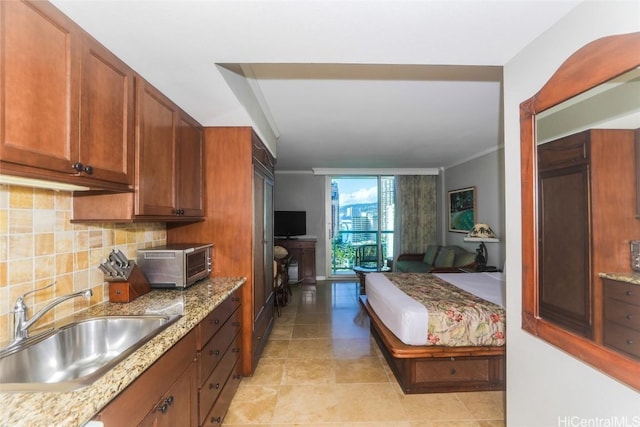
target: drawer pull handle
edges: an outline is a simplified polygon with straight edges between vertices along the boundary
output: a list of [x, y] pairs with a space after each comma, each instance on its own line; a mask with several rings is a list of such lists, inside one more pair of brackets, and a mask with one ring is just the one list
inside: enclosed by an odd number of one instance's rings
[[219, 417], [211, 417], [210, 422], [213, 423], [220, 423], [221, 421], [221, 417], [217, 416]]
[[634, 293], [630, 290], [629, 290], [624, 293], [628, 296], [632, 296], [633, 294]]
[[209, 387], [210, 390], [216, 388], [214, 389], [218, 389], [220, 388], [220, 384], [218, 383], [215, 384], [215, 386], [212, 382], [211, 384], [210, 382]]
[[220, 354], [220, 350], [209, 350], [209, 356], [214, 356], [212, 355], [218, 356]]
[[634, 341], [633, 343], [633, 340], [630, 339], [625, 342], [629, 345], [633, 345]]
[[219, 319], [215, 319], [213, 322], [214, 325], [218, 325], [220, 323]]
[[633, 315], [629, 314], [627, 316], [626, 314], [626, 319], [630, 320], [633, 319]]
[[242, 376], [238, 374], [239, 375], [234, 375], [234, 376], [233, 378], [237, 380], [239, 380], [243, 377]]
[[174, 398], [173, 396], [169, 396], [165, 401], [158, 409], [160, 412], [164, 414], [165, 413], [168, 411], [170, 405], [172, 405]]
[[455, 368], [451, 368], [450, 370], [450, 374], [453, 375], [457, 374], [456, 373], [456, 369]]

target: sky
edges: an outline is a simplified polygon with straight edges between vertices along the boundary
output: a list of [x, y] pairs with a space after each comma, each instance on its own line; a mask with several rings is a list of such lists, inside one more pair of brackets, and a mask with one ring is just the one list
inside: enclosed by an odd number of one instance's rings
[[377, 180], [374, 176], [373, 178], [335, 178], [332, 180], [338, 183], [339, 197], [340, 206], [362, 203], [370, 203], [377, 202]]

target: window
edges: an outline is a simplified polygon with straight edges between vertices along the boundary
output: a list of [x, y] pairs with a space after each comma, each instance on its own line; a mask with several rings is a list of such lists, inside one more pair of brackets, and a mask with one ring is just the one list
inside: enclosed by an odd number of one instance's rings
[[331, 176], [331, 213], [330, 230], [331, 250], [327, 252], [330, 259], [330, 275], [334, 277], [344, 275], [354, 275], [353, 266], [359, 266], [369, 268], [382, 269], [388, 266], [388, 260], [393, 259], [393, 240], [395, 212], [395, 176]]

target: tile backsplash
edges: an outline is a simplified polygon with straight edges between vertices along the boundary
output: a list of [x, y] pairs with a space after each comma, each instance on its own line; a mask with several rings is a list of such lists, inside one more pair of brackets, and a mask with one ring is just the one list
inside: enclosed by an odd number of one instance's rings
[[72, 224], [72, 193], [68, 192], [0, 184], [0, 342], [4, 342], [11, 338], [13, 325], [13, 304], [20, 295], [55, 282], [55, 286], [29, 295], [25, 298], [29, 317], [57, 297], [86, 289], [93, 289], [93, 297], [88, 301], [78, 298], [62, 303], [37, 323], [36, 327], [65, 317], [108, 299], [108, 283], [104, 281], [103, 273], [97, 268], [101, 261], [108, 256], [112, 249], [119, 248], [129, 259], [135, 259], [138, 249], [166, 244], [166, 227], [164, 223], [120, 224]]

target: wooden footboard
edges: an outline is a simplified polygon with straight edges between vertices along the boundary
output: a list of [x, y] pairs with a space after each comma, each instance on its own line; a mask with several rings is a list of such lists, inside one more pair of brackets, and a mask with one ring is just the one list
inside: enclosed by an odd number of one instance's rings
[[407, 345], [400, 341], [381, 321], [368, 303], [366, 296], [361, 296], [359, 300], [369, 316], [371, 331], [402, 389], [406, 394], [421, 393], [471, 391], [505, 390], [505, 347], [455, 347], [433, 346], [415, 346]]

